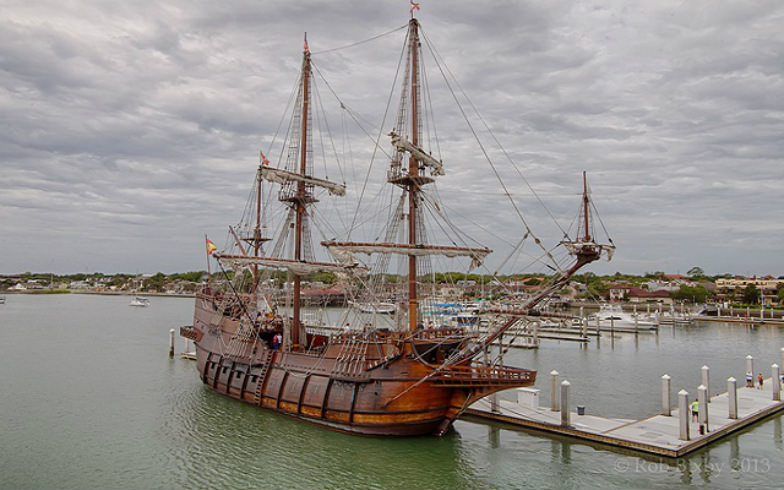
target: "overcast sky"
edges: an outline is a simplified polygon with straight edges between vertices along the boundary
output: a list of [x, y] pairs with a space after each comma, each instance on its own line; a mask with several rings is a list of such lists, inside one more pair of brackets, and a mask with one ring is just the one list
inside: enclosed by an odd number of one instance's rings
[[[318, 54], [404, 26], [409, 18], [407, 1], [82, 1], [0, 1], [0, 274], [28, 271], [81, 272], [174, 272], [205, 268], [203, 234], [219, 237], [240, 217], [261, 150], [268, 148], [296, 79], [306, 30], [316, 64], [333, 86], [366, 120], [379, 124], [387, 97], [404, 34], [403, 30], [355, 48]], [[595, 273], [664, 271], [684, 273], [694, 265], [712, 273], [784, 275], [784, 28], [784, 4], [778, 0], [747, 2], [683, 1], [422, 1], [418, 15], [425, 31], [495, 134], [562, 225], [567, 227], [576, 209], [582, 169], [588, 171], [595, 203], [618, 250], [612, 262], [590, 266]], [[498, 212], [484, 195], [471, 163], [448, 150], [472, 147], [460, 141], [441, 148], [448, 174], [438, 185], [443, 198], [458, 197], [457, 214], [491, 226]], [[535, 205], [520, 195], [520, 203], [533, 224], [553, 228]], [[438, 126], [444, 140], [458, 137], [449, 119]], [[556, 229], [534, 230], [552, 243], [560, 238]], [[509, 181], [515, 194], [525, 183]]]

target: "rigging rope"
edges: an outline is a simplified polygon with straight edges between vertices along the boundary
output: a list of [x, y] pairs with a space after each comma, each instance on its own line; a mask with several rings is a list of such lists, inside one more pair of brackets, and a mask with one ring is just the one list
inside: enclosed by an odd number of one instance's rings
[[503, 190], [526, 229], [531, 235], [535, 239], [535, 243], [542, 249], [558, 268], [557, 262], [541, 244], [541, 242], [532, 231], [508, 189], [491, 159], [485, 147], [479, 138], [475, 129], [471, 123], [450, 82], [439, 60], [440, 57], [434, 47], [425, 33], [423, 32], [423, 36], [434, 57], [437, 66], [441, 72], [447, 86], [450, 91], [462, 115], [473, 135], [480, 149], [484, 155]]
[[402, 26], [398, 27], [384, 33], [371, 37], [367, 39], [356, 42], [343, 46], [316, 51], [311, 52], [312, 55], [318, 55], [350, 48], [373, 41], [403, 29], [405, 29], [409, 26], [407, 24]]

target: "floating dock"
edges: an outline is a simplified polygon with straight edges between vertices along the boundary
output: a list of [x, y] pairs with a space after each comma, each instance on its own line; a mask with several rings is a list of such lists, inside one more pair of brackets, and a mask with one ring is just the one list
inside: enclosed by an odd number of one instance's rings
[[771, 378], [764, 382], [764, 389], [742, 387], [737, 389], [737, 419], [729, 419], [730, 401], [727, 392], [711, 397], [708, 412], [708, 432], [701, 436], [699, 431], [700, 423], [692, 422], [690, 413], [684, 414], [689, 420], [690, 440], [680, 440], [680, 414], [678, 409], [673, 409], [670, 416], [656, 415], [640, 420], [609, 418], [592, 415], [579, 415], [575, 412], [570, 412], [570, 425], [562, 425], [562, 414], [547, 407], [536, 407], [505, 400], [498, 400], [495, 412], [489, 397], [479, 401], [466, 410], [465, 414], [483, 419], [493, 420], [533, 430], [575, 438], [581, 440], [672, 458], [682, 457], [717, 440], [751, 425], [771, 415], [784, 411], [784, 402], [773, 400]]
[[780, 318], [766, 317], [764, 318], [748, 316], [750, 317], [738, 316], [696, 316], [695, 320], [703, 322], [710, 322], [733, 323], [752, 325], [763, 325], [784, 326], [784, 318]]

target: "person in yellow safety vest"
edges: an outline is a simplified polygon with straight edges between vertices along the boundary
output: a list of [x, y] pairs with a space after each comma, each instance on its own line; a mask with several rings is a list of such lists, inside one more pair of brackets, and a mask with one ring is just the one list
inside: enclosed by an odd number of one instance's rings
[[695, 397], [695, 399], [691, 404], [692, 421], [698, 421], [699, 408], [699, 404], [697, 399]]

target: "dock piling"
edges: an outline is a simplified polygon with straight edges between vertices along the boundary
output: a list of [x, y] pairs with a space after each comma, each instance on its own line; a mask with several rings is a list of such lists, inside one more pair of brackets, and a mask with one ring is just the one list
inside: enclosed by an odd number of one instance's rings
[[550, 371], [551, 379], [551, 411], [559, 411], [559, 383], [558, 381], [559, 377], [559, 373], [555, 370]]
[[661, 377], [662, 381], [662, 410], [661, 414], [667, 416], [671, 416], [671, 377], [667, 374], [665, 374]]
[[747, 378], [748, 378], [750, 372], [751, 378], [751, 384], [749, 384], [749, 380], [747, 379], [747, 386], [749, 387], [753, 387], [754, 365], [754, 360], [753, 356], [747, 354], [746, 359], [746, 368]]
[[737, 380], [733, 377], [729, 377], [727, 381], [728, 407], [728, 418], [733, 419], [738, 419], [737, 400]]
[[680, 429], [679, 440], [688, 441], [690, 440], [689, 433], [689, 403], [688, 401], [689, 395], [687, 391], [682, 388], [678, 393], [678, 405], [679, 425]]
[[774, 401], [781, 401], [781, 384], [780, 369], [779, 365], [774, 363], [771, 367], [772, 373], [772, 396]]
[[707, 393], [708, 391], [706, 386], [700, 385], [698, 388], [698, 417], [700, 425], [704, 426], [706, 433], [709, 432], [709, 428], [708, 423], [709, 418], [707, 398]]
[[710, 403], [710, 369], [707, 365], [703, 365], [701, 369], [701, 379], [702, 385], [706, 387], [707, 393], [707, 402]]
[[174, 329], [170, 329], [169, 334], [169, 357], [174, 357], [174, 349], [175, 335], [175, 331]]
[[564, 380], [560, 385], [561, 411], [561, 425], [567, 427], [571, 426], [570, 421], [569, 398], [569, 390], [570, 384], [568, 380]]

